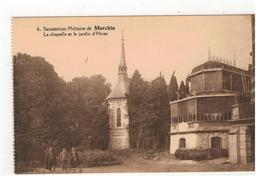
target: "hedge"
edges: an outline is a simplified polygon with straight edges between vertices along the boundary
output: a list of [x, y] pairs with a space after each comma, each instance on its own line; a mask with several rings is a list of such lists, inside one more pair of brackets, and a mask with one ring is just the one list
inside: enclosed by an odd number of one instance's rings
[[[219, 157], [218, 152], [218, 150], [214, 149], [200, 149], [194, 148], [196, 149], [180, 149], [176, 150], [175, 155], [175, 156], [177, 159], [186, 160], [202, 160], [218, 158]], [[227, 157], [228, 155], [228, 151], [227, 149], [223, 149], [222, 148], [220, 157]]]
[[103, 151], [97, 150], [93, 151], [89, 151], [79, 152], [80, 162], [81, 160], [81, 166], [84, 167], [90, 167], [103, 166], [107, 166], [120, 164], [122, 163], [121, 160], [120, 160], [112, 155], [111, 153]]

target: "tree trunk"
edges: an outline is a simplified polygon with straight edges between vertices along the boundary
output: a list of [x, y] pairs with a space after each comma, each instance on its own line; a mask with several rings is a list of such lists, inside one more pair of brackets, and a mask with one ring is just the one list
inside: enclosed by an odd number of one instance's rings
[[141, 128], [140, 126], [138, 133], [138, 135], [136, 143], [136, 148], [139, 149], [140, 147], [140, 142], [143, 130], [142, 126]]

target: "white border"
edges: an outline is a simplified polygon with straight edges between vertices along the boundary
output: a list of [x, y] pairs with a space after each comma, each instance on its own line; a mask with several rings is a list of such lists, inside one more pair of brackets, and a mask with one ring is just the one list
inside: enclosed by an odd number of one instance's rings
[[[97, 0], [93, 1], [87, 0], [60, 0], [56, 1], [52, 0], [43, 0], [39, 1], [31, 0], [7, 0], [1, 1], [0, 8], [0, 174], [13, 174], [13, 152], [13, 118], [12, 109], [13, 105], [12, 100], [12, 75], [11, 52], [11, 17], [16, 16], [77, 16], [120, 15], [169, 15], [222, 14], [251, 14], [255, 12], [254, 8], [255, 4], [253, 0], [174, 0], [166, 0], [162, 1], [148, 0]], [[133, 174], [136, 176], [131, 176], [131, 180], [141, 174]], [[186, 175], [194, 176], [194, 174], [183, 174]], [[172, 174], [164, 174], [164, 176], [170, 175]], [[152, 178], [155, 174], [151, 174]], [[114, 179], [118, 180], [118, 176]], [[256, 83], [258, 86], [257, 79], [256, 79]], [[163, 175], [159, 174], [160, 178]], [[212, 175], [218, 175], [217, 173]], [[257, 113], [257, 118], [259, 117]], [[159, 179], [155, 177], [154, 179]]]

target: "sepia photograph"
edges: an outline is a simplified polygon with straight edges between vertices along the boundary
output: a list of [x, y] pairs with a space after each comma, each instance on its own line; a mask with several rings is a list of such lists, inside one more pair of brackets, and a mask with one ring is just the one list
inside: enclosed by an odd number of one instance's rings
[[234, 14], [232, 15], [180, 15], [168, 16], [164, 15], [130, 16], [60, 16], [12, 17], [12, 39], [14, 126], [14, 165], [16, 174], [112, 173], [191, 172], [255, 172], [255, 14]]

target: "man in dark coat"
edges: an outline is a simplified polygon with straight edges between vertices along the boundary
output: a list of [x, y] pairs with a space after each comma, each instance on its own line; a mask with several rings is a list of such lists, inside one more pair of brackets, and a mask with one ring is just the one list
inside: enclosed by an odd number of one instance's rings
[[69, 156], [68, 153], [65, 148], [63, 148], [62, 153], [61, 151], [59, 158], [60, 156], [61, 166], [62, 164], [62, 169], [63, 171], [67, 171], [67, 167], [68, 157]]
[[77, 151], [76, 153], [76, 149], [72, 147], [72, 149], [70, 155], [70, 159], [71, 167], [74, 168], [78, 167], [80, 163], [79, 157]]
[[50, 147], [47, 154], [47, 167], [51, 172], [52, 170], [52, 169], [54, 165], [54, 160], [55, 158], [52, 147]]

